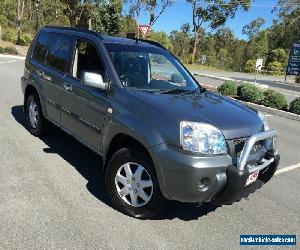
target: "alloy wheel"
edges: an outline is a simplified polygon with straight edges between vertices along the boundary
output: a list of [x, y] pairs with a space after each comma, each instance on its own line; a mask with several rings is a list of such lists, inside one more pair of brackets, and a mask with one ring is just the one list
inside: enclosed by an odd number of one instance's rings
[[120, 167], [117, 172], [115, 178], [115, 185], [118, 193], [121, 198], [128, 204], [134, 207], [141, 207], [146, 205], [150, 200], [152, 196], [153, 192], [153, 183], [151, 178], [149, 174], [145, 168], [141, 165], [133, 162], [127, 162]]

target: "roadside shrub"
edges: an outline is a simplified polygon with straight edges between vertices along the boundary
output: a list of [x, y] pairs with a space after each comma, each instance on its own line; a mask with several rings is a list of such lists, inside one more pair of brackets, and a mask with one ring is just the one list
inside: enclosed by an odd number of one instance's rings
[[5, 41], [9, 42], [16, 43], [17, 35], [16, 36], [16, 31], [14, 29], [8, 28], [6, 29], [4, 29], [2, 33], [2, 40]]
[[0, 46], [0, 54], [1, 54], [5, 53], [3, 52], [4, 48]]
[[290, 112], [300, 115], [300, 97], [299, 97], [295, 99], [291, 102], [290, 107]]
[[268, 107], [279, 109], [281, 110], [286, 108], [288, 105], [287, 101], [284, 95], [278, 92], [272, 90], [268, 90], [264, 92], [264, 96], [265, 96], [262, 104]]
[[264, 94], [263, 93], [259, 88], [254, 85], [250, 83], [244, 83], [238, 87], [238, 95], [240, 96], [241, 100], [258, 104], [261, 104], [264, 98]]
[[9, 47], [4, 47], [3, 49], [3, 53], [6, 54], [14, 55], [18, 55], [18, 52], [16, 48], [15, 47], [7, 46]]
[[300, 83], [300, 76], [297, 76], [295, 80], [296, 83]]
[[275, 61], [268, 64], [268, 66], [269, 74], [274, 75], [279, 75], [283, 73], [282, 71], [282, 67], [283, 68], [281, 63], [277, 61]]
[[236, 82], [232, 81], [225, 81], [224, 83], [217, 88], [218, 92], [222, 94], [222, 95], [231, 96], [236, 96], [237, 94], [237, 86]]
[[24, 46], [29, 46], [31, 44], [32, 38], [31, 36], [27, 34], [23, 34], [23, 36], [22, 34], [19, 41], [19, 45]]
[[247, 61], [244, 67], [244, 71], [248, 73], [252, 73], [255, 72], [256, 61], [251, 59]]

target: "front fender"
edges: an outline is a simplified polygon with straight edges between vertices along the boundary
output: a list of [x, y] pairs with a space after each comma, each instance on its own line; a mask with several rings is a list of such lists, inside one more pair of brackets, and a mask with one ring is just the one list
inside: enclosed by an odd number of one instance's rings
[[[109, 148], [110, 143], [115, 136], [119, 134], [123, 134], [129, 136], [133, 138], [139, 142], [146, 148], [152, 159], [154, 163], [154, 158], [151, 148], [158, 145], [163, 144], [163, 140], [157, 131], [151, 126], [137, 116], [127, 114], [123, 114], [118, 116], [113, 119], [108, 121], [103, 132], [102, 142], [102, 146], [103, 166], [105, 166], [106, 159]], [[160, 187], [164, 186], [164, 181], [163, 172], [159, 165], [154, 164], [158, 180]]]
[[160, 144], [164, 142], [158, 132], [151, 126], [137, 116], [129, 114], [121, 114], [108, 121], [103, 132], [102, 147], [103, 158], [105, 159], [106, 155], [108, 151], [111, 140], [118, 134], [122, 134], [130, 136], [141, 143], [147, 149]]

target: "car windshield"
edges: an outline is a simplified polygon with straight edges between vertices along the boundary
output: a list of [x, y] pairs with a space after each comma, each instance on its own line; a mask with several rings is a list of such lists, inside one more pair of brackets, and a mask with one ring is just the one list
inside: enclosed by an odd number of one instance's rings
[[195, 81], [174, 56], [162, 49], [150, 46], [143, 46], [139, 44], [133, 45], [128, 45], [112, 43], [105, 43], [121, 82], [125, 87], [132, 88], [136, 88], [141, 90], [154, 91], [161, 91], [165, 92], [172, 91], [192, 91], [198, 89], [198, 85]]

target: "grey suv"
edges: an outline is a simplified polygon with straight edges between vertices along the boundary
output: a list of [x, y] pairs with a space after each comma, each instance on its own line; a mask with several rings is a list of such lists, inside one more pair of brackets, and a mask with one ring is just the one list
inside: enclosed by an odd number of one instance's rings
[[24, 108], [29, 130], [35, 136], [41, 136], [46, 132], [49, 121], [73, 136], [103, 158], [103, 170], [105, 174], [106, 191], [114, 208], [128, 215], [140, 218], [148, 218], [157, 214], [163, 207], [166, 200], [173, 200], [196, 203], [211, 202], [215, 204], [227, 204], [239, 200], [247, 188], [257, 188], [253, 183], [265, 183], [270, 180], [277, 168], [279, 161], [279, 156], [275, 146], [276, 131], [268, 128], [268, 123], [262, 114], [236, 101], [210, 92], [203, 88], [177, 59], [161, 45], [152, 41], [106, 36], [91, 31], [73, 28], [44, 27], [37, 35], [29, 49], [25, 64], [24, 75], [21, 80], [24, 97]]

